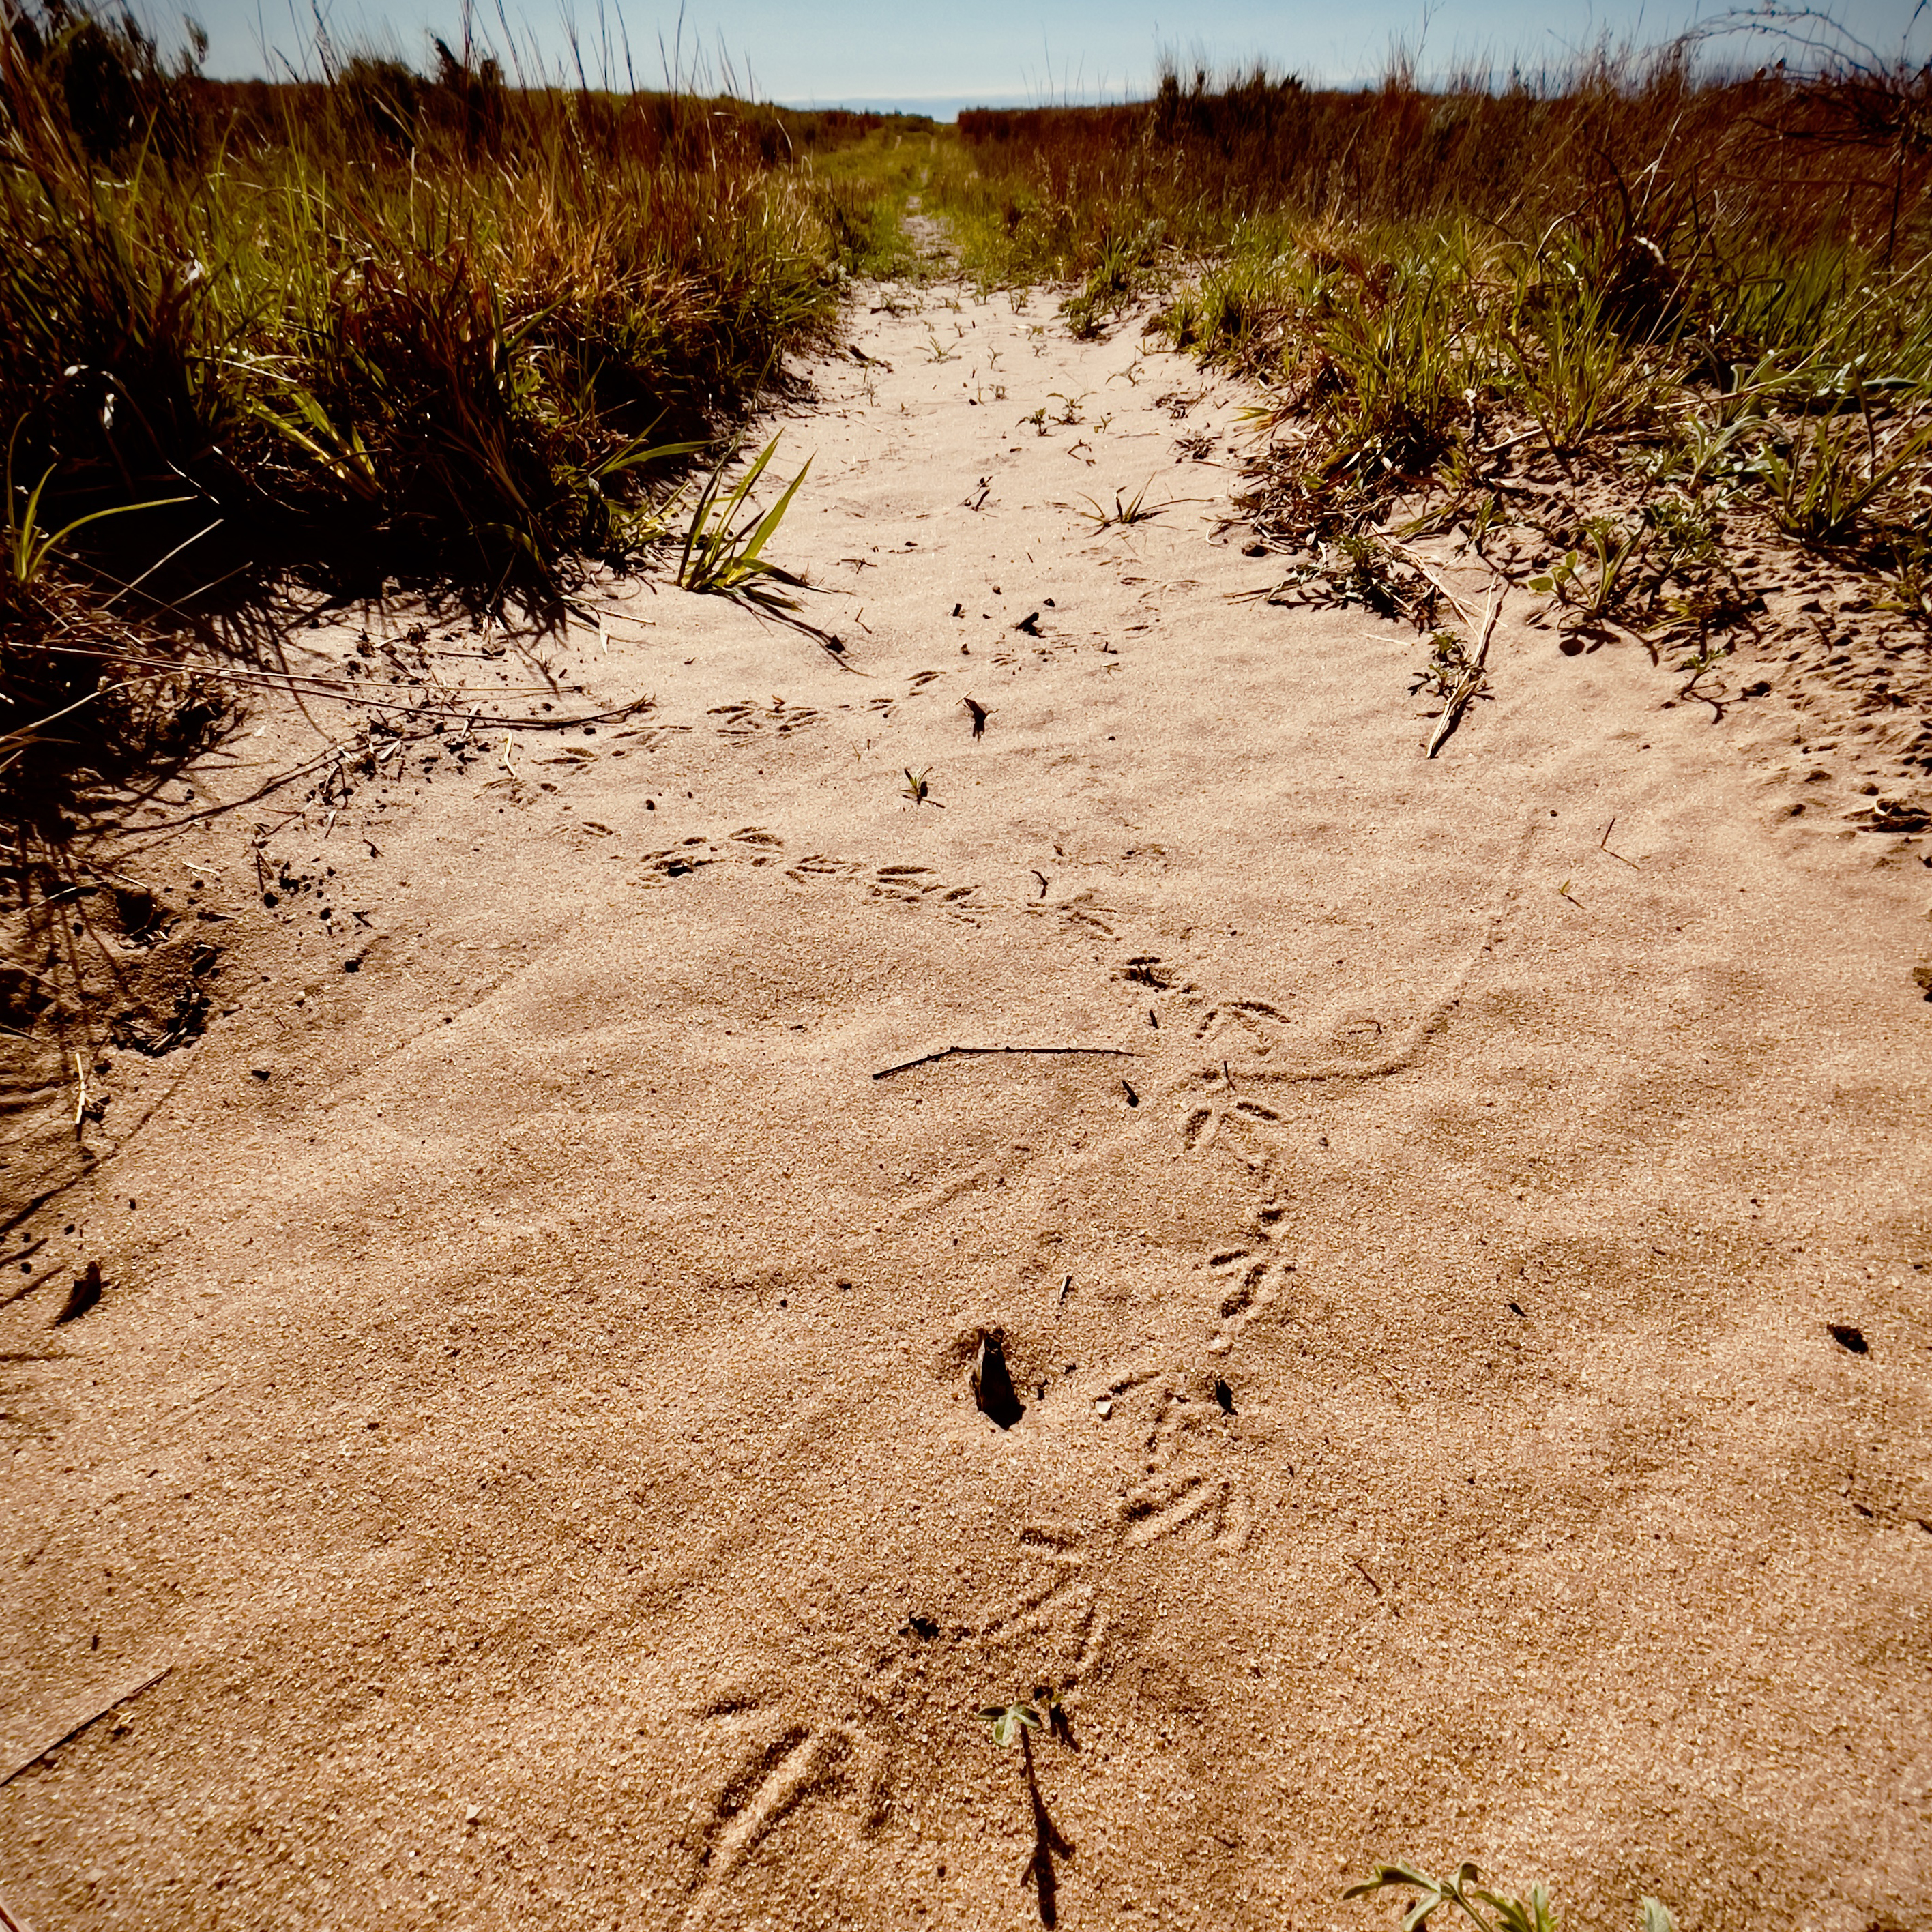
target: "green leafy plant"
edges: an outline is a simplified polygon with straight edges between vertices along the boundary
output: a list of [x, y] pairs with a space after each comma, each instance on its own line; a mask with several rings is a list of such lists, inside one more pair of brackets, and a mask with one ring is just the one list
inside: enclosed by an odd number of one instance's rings
[[1924, 466], [1932, 452], [1932, 424], [1900, 425], [1888, 437], [1882, 436], [1862, 395], [1860, 412], [1840, 418], [1821, 416], [1793, 437], [1768, 439], [1760, 452], [1755, 467], [1766, 490], [1772, 518], [1785, 532], [1808, 544], [1841, 542], [1849, 538], [1866, 508], [1907, 475]]
[[1132, 235], [1112, 234], [1102, 241], [1099, 255], [1079, 291], [1062, 304], [1061, 311], [1074, 335], [1084, 340], [1098, 336], [1105, 322], [1128, 308], [1140, 290], [1145, 272], [1157, 259], [1163, 224], [1156, 219], [1146, 224]]
[[940, 802], [932, 797], [929, 781], [929, 768], [916, 774], [909, 767], [904, 768], [906, 782], [902, 794], [916, 806], [930, 803], [938, 808]]
[[1705, 676], [1733, 650], [1730, 642], [1712, 637], [1707, 631], [1702, 631], [1694, 650], [1675, 668], [1677, 674], [1686, 679], [1676, 694], [1681, 698], [1703, 698], [1706, 702], [1714, 702], [1697, 688]]
[[1023, 1732], [1047, 1728], [1064, 1741], [1070, 1738], [1070, 1727], [1059, 1691], [1050, 1685], [1036, 1686], [1030, 1698], [1018, 1698], [1007, 1704], [982, 1707], [978, 1714], [991, 1726], [994, 1742], [1004, 1749], [1018, 1740], [1024, 1742]]
[[1326, 314], [1316, 330], [1312, 345], [1319, 359], [1310, 392], [1328, 445], [1323, 465], [1328, 472], [1363, 480], [1398, 478], [1426, 472], [1454, 443], [1458, 416], [1467, 415], [1471, 355], [1480, 353], [1480, 328], [1468, 300], [1467, 282], [1452, 246], [1443, 248], [1444, 260], [1402, 272], [1385, 265], [1334, 296], [1318, 295], [1316, 310]]
[[1664, 574], [1712, 566], [1718, 561], [1717, 521], [1706, 506], [1673, 493], [1658, 497], [1646, 506], [1642, 517], [1654, 533], [1652, 559]]
[[1343, 532], [1332, 543], [1322, 544], [1317, 560], [1295, 566], [1280, 584], [1261, 592], [1241, 594], [1278, 604], [1308, 601], [1342, 607], [1357, 603], [1382, 618], [1407, 618], [1421, 632], [1434, 625], [1441, 601], [1438, 587], [1415, 573], [1401, 570], [1375, 535], [1358, 530]]
[[1492, 491], [1486, 494], [1468, 514], [1463, 522], [1462, 547], [1479, 556], [1486, 556], [1486, 546], [1508, 521], [1500, 496]]
[[1640, 473], [1651, 483], [1676, 482], [1694, 496], [1712, 483], [1733, 484], [1750, 472], [1750, 458], [1740, 442], [1746, 419], [1740, 416], [1729, 419], [1699, 407], [1687, 412], [1678, 425], [1674, 438], [1640, 469]]
[[804, 586], [804, 580], [764, 560], [760, 552], [780, 524], [811, 467], [810, 459], [778, 499], [761, 516], [745, 508], [750, 493], [776, 453], [778, 440], [775, 436], [728, 494], [724, 494], [724, 478], [735, 451], [721, 460], [700, 488], [688, 524], [675, 575], [677, 584], [693, 592], [720, 595], [772, 613], [796, 611], [798, 602], [774, 586]]
[[1932, 621], [1932, 548], [1922, 541], [1918, 543], [1897, 544], [1892, 548], [1890, 570], [1884, 580], [1885, 586], [1876, 603], [1879, 608], [1927, 623]]
[[1113, 508], [1110, 511], [1091, 496], [1083, 496], [1082, 501], [1088, 508], [1074, 507], [1076, 513], [1092, 524], [1097, 532], [1112, 528], [1130, 526], [1157, 517], [1184, 499], [1173, 498], [1152, 505], [1146, 501], [1154, 480], [1150, 478], [1131, 499], [1125, 498], [1122, 491], [1116, 490]]
[[1023, 1730], [1039, 1730], [1046, 1720], [1032, 1700], [1017, 1700], [1006, 1705], [982, 1707], [978, 1714], [990, 1724], [993, 1741], [1003, 1749], [1010, 1746], [1020, 1737]]
[[1632, 355], [1622, 334], [1610, 323], [1597, 293], [1558, 279], [1552, 288], [1541, 290], [1532, 342], [1521, 329], [1511, 329], [1504, 338], [1519, 371], [1521, 395], [1552, 453], [1567, 454], [1598, 434], [1639, 422], [1654, 410], [1660, 388], [1660, 374], [1653, 364]]
[[[1346, 1900], [1372, 1895], [1391, 1886], [1407, 1888], [1418, 1894], [1408, 1906], [1402, 1922], [1402, 1932], [1418, 1932], [1438, 1911], [1452, 1906], [1480, 1932], [1560, 1932], [1560, 1923], [1544, 1885], [1533, 1884], [1527, 1900], [1514, 1898], [1479, 1887], [1480, 1870], [1474, 1862], [1465, 1861], [1452, 1879], [1438, 1879], [1410, 1864], [1378, 1865], [1369, 1878], [1348, 1886], [1342, 1894]], [[1674, 1932], [1671, 1915], [1659, 1900], [1647, 1896], [1641, 1902], [1640, 1932]]]
[[1572, 606], [1583, 620], [1606, 616], [1629, 591], [1629, 568], [1642, 552], [1650, 534], [1642, 520], [1628, 526], [1609, 517], [1587, 519], [1582, 530], [1588, 556], [1574, 548], [1550, 569], [1529, 579], [1528, 588], [1539, 594], [1550, 595]]
[[1429, 658], [1413, 674], [1409, 692], [1412, 698], [1426, 690], [1430, 695], [1447, 699], [1454, 693], [1474, 667], [1466, 640], [1455, 632], [1439, 629], [1430, 638], [1431, 651]]

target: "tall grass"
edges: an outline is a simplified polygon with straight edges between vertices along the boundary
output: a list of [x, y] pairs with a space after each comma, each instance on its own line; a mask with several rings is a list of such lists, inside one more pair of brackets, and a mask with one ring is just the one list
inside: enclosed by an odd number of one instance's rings
[[1424, 88], [1400, 65], [1376, 89], [1324, 94], [1259, 70], [1220, 81], [1168, 71], [1153, 99], [1135, 105], [968, 113], [928, 197], [950, 210], [968, 267], [986, 282], [1048, 277], [1072, 284], [1063, 312], [1077, 332], [1095, 332], [1160, 288], [1166, 298], [1151, 325], [1201, 356], [1238, 365], [1271, 386], [1276, 440], [1247, 505], [1269, 538], [1317, 552], [1312, 578], [1358, 578], [1391, 508], [1402, 503], [1411, 530], [1460, 517], [1476, 531], [1500, 514], [1511, 466], [1540, 458], [1568, 482], [1550, 570], [1588, 613], [1708, 633], [1744, 610], [1722, 557], [1726, 520], [1808, 544], [1888, 578], [1881, 602], [1924, 617], [1932, 543], [1932, 70], [1871, 56], [1819, 15], [1773, 8], [1768, 16], [1811, 60], [1732, 76], [1705, 64], [1690, 42], [1640, 56], [1602, 53], [1562, 74]]
[[[877, 132], [878, 116], [793, 114], [728, 100], [507, 84], [497, 67], [441, 50], [435, 74], [356, 58], [309, 84], [225, 86], [202, 80], [191, 58], [170, 65], [130, 20], [77, 13], [57, 2], [0, 26], [0, 428], [14, 454], [5, 524], [18, 533], [33, 489], [39, 529], [70, 534], [41, 560], [38, 586], [16, 572], [0, 616], [0, 734], [88, 697], [100, 670], [70, 636], [82, 608], [155, 632], [214, 622], [291, 580], [345, 598], [398, 584], [554, 620], [590, 559], [622, 562], [661, 532], [652, 506], [673, 464], [783, 380], [782, 356], [829, 329], [845, 277], [890, 250], [892, 186], [812, 165]], [[88, 737], [83, 716], [60, 732], [0, 744], [0, 780], [22, 801]], [[43, 607], [56, 578], [66, 616], [53, 643]]]

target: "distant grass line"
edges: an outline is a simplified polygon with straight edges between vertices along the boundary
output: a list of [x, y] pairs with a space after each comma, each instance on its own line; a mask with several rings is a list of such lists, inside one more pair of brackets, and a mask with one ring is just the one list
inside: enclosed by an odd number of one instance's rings
[[[848, 113], [799, 114], [726, 100], [506, 86], [492, 63], [466, 64], [444, 49], [434, 77], [388, 62], [350, 60], [319, 84], [222, 86], [164, 60], [133, 22], [49, 6], [0, 29], [0, 431], [13, 455], [4, 521], [15, 564], [0, 581], [0, 788], [17, 812], [140, 760], [96, 688], [105, 648], [132, 628], [147, 650], [183, 632], [229, 649], [248, 646], [248, 614], [278, 584], [350, 598], [398, 584], [554, 622], [591, 560], [632, 560], [664, 533], [661, 500], [690, 443], [712, 441], [784, 380], [783, 357], [830, 335], [848, 277], [894, 265], [906, 173], [882, 151], [862, 172], [834, 163], [903, 124]], [[31, 503], [38, 532], [69, 532], [52, 549], [21, 538]]]
[[1601, 51], [1560, 72], [1496, 89], [1473, 79], [1426, 90], [1400, 62], [1378, 87], [1348, 92], [1316, 91], [1262, 69], [1222, 79], [1168, 70], [1152, 100], [1111, 107], [969, 111], [961, 115], [954, 165], [935, 172], [932, 196], [952, 212], [970, 269], [996, 279], [1085, 279], [1126, 243], [1212, 251], [1236, 243], [1252, 220], [1288, 218], [1352, 226], [1469, 220], [1527, 246], [1550, 224], [1606, 224], [1606, 198], [1693, 230], [1718, 253], [1746, 236], [1777, 258], [1794, 259], [1822, 239], [1853, 240], [1890, 260], [1904, 260], [1928, 244], [1924, 189], [1932, 166], [1932, 78], [1898, 64], [1835, 65], [1808, 75], [1772, 71], [1744, 80], [1707, 72], [1692, 43], [1644, 52]]

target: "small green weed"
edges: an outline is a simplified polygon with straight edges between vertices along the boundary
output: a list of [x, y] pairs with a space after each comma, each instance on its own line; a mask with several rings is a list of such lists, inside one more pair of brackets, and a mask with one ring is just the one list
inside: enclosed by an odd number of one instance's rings
[[1553, 596], [1572, 608], [1580, 619], [1590, 622], [1606, 616], [1627, 596], [1630, 587], [1632, 562], [1640, 555], [1650, 534], [1642, 520], [1628, 526], [1613, 518], [1598, 517], [1586, 520], [1582, 530], [1588, 556], [1574, 548], [1547, 571], [1529, 579], [1528, 588], [1539, 594]]
[[1068, 1733], [1067, 1721], [1059, 1692], [1051, 1686], [1036, 1686], [1030, 1698], [1018, 1698], [1006, 1705], [982, 1706], [978, 1714], [990, 1725], [994, 1742], [1003, 1749], [1023, 1738], [1023, 1732], [1046, 1728], [1064, 1738]]
[[1425, 691], [1431, 696], [1447, 699], [1452, 696], [1474, 667], [1466, 640], [1458, 633], [1439, 629], [1430, 638], [1431, 652], [1429, 658], [1413, 674], [1409, 692], [1412, 698]]
[[1840, 418], [1828, 415], [1816, 418], [1793, 437], [1772, 436], [1761, 448], [1755, 466], [1765, 489], [1772, 520], [1788, 535], [1810, 544], [1840, 543], [1850, 538], [1864, 512], [1902, 478], [1923, 466], [1932, 451], [1932, 424], [1903, 424], [1882, 436], [1861, 396], [1861, 410]]
[[994, 1742], [1002, 1748], [1008, 1748], [1019, 1737], [1022, 1729], [1038, 1730], [1042, 1726], [1043, 1718], [1031, 1700], [1017, 1700], [1006, 1705], [982, 1707], [978, 1714], [990, 1724]]
[[1679, 424], [1675, 439], [1640, 468], [1640, 474], [1652, 484], [1675, 482], [1695, 496], [1713, 483], [1733, 484], [1750, 474], [1750, 458], [1739, 442], [1743, 418], [1726, 419], [1718, 413], [1700, 408], [1689, 410]]
[[1154, 480], [1150, 478], [1131, 499], [1126, 499], [1120, 490], [1116, 490], [1113, 508], [1110, 511], [1090, 496], [1082, 496], [1087, 508], [1074, 506], [1075, 512], [1093, 524], [1097, 532], [1113, 528], [1129, 527], [1156, 518], [1184, 500], [1174, 498], [1150, 505], [1146, 500]]
[[[1418, 1932], [1438, 1910], [1453, 1906], [1480, 1932], [1560, 1932], [1560, 1923], [1544, 1885], [1534, 1884], [1526, 1900], [1478, 1888], [1480, 1873], [1474, 1862], [1465, 1861], [1452, 1879], [1440, 1880], [1408, 1863], [1377, 1866], [1371, 1876], [1349, 1886], [1342, 1894], [1346, 1900], [1371, 1895], [1390, 1887], [1404, 1888], [1416, 1893], [1402, 1921], [1401, 1932]], [[1672, 1916], [1659, 1900], [1647, 1896], [1641, 1901], [1640, 1932], [1674, 1932]]]
[[1354, 603], [1384, 619], [1407, 619], [1421, 632], [1433, 627], [1442, 602], [1439, 590], [1417, 572], [1403, 571], [1374, 535], [1356, 530], [1342, 532], [1333, 542], [1321, 544], [1316, 561], [1294, 566], [1281, 583], [1264, 591], [1240, 594], [1278, 604], [1309, 602], [1343, 607]]
[[1918, 620], [1921, 623], [1932, 623], [1932, 552], [1922, 540], [1918, 544], [1894, 544], [1891, 552], [1891, 568], [1884, 576], [1876, 607], [1886, 611]]
[[760, 517], [749, 511], [738, 521], [750, 493], [775, 454], [779, 438], [773, 437], [728, 496], [723, 494], [724, 475], [736, 452], [734, 448], [714, 469], [699, 492], [686, 532], [674, 579], [682, 587], [696, 592], [723, 596], [770, 613], [794, 612], [798, 602], [775, 586], [804, 586], [804, 580], [764, 560], [760, 552], [778, 528], [811, 466], [810, 459], [774, 504]]

